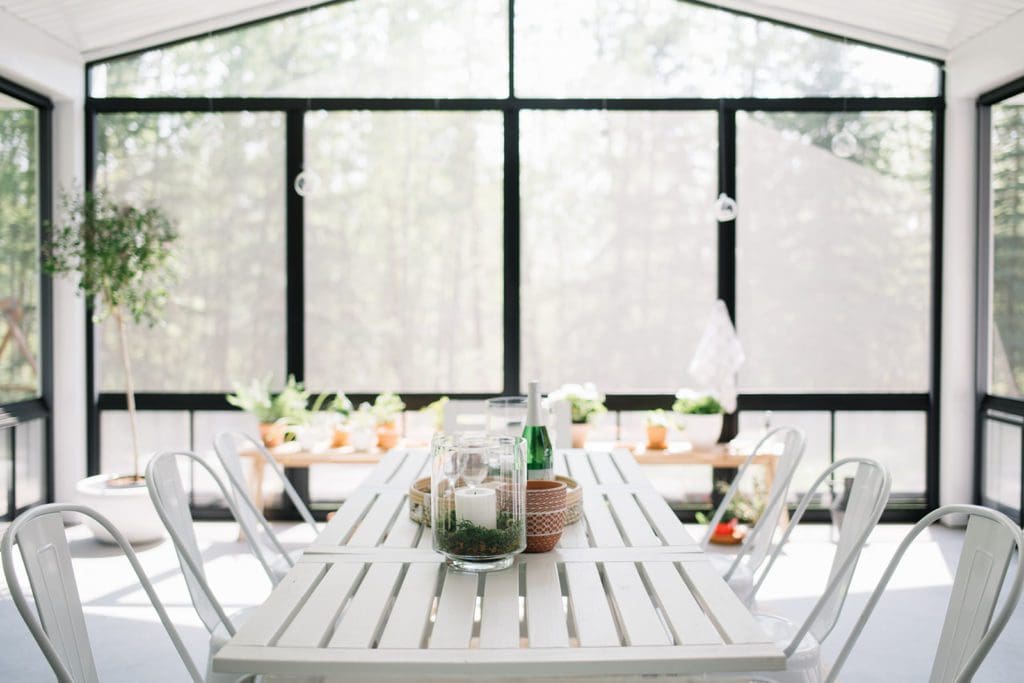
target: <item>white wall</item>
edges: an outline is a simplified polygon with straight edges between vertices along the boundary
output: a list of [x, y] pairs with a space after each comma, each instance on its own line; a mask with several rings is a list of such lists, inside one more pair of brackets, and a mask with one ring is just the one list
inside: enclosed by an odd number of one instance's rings
[[947, 58], [947, 103], [945, 144], [943, 329], [942, 333], [943, 355], [941, 395], [941, 476], [940, 499], [942, 504], [970, 502], [972, 497], [975, 408], [974, 359], [975, 355], [976, 201], [976, 122], [975, 101], [979, 95], [1024, 74], [1024, 15], [1018, 15], [953, 50]]
[[[0, 10], [0, 76], [48, 96], [54, 103], [54, 192], [82, 183], [84, 173], [84, 64], [78, 51]], [[85, 410], [84, 305], [71, 282], [61, 280], [54, 283], [53, 319], [54, 325], [54, 463], [57, 500], [69, 500], [75, 481], [85, 475]]]

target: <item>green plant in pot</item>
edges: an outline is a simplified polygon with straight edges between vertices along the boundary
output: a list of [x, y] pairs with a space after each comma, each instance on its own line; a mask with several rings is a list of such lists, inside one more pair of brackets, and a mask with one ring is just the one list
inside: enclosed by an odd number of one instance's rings
[[598, 415], [607, 412], [604, 402], [606, 397], [598, 391], [594, 383], [589, 382], [584, 384], [566, 384], [548, 395], [548, 402], [565, 401], [571, 406], [572, 434], [572, 448], [582, 448], [586, 441], [589, 425]]
[[267, 447], [279, 446], [288, 438], [290, 427], [304, 423], [308, 417], [307, 404], [310, 394], [292, 375], [288, 376], [284, 389], [275, 395], [271, 390], [272, 374], [267, 376], [253, 379], [246, 385], [236, 384], [234, 393], [226, 396], [228, 403], [253, 415], [259, 423], [260, 436]]
[[668, 430], [670, 423], [668, 415], [664, 409], [649, 410], [645, 415], [645, 423], [647, 435], [647, 439], [646, 450], [663, 450], [667, 449], [667, 440]]
[[442, 431], [444, 426], [444, 414], [446, 405], [450, 400], [448, 396], [441, 396], [440, 398], [428, 404], [420, 409], [420, 412], [424, 413], [430, 416], [433, 427], [435, 431]]
[[[61, 202], [61, 220], [47, 226], [49, 239], [42, 252], [42, 263], [47, 272], [56, 275], [77, 276], [77, 290], [91, 303], [93, 323], [110, 320], [115, 325], [123, 374], [131, 444], [132, 472], [115, 475], [102, 475], [79, 482], [78, 491], [89, 503], [107, 513], [133, 543], [162, 538], [163, 528], [153, 514], [158, 529], [153, 529], [147, 517], [148, 509], [138, 508], [132, 492], [118, 496], [110, 492], [106, 505], [98, 501], [104, 492], [96, 487], [140, 491], [148, 503], [142, 470], [137, 422], [130, 330], [132, 325], [152, 326], [157, 323], [175, 276], [171, 255], [178, 233], [169, 217], [157, 207], [142, 208], [113, 200], [101, 192], [64, 193]], [[103, 540], [112, 540], [104, 532], [96, 535]]]
[[693, 448], [698, 450], [711, 448], [717, 443], [721, 435], [724, 417], [722, 405], [713, 394], [689, 389], [681, 389], [675, 394], [676, 400], [671, 409], [679, 415], [678, 422], [680, 428]]
[[[767, 503], [767, 486], [759, 479], [754, 479], [752, 491], [748, 492], [738, 489], [731, 500], [713, 534], [711, 542], [728, 543], [736, 542], [739, 538], [736, 533], [740, 525], [754, 525], [763, 513]], [[722, 495], [726, 494], [730, 486], [730, 482], [724, 481], [716, 481], [715, 486], [716, 490]], [[705, 525], [710, 523], [712, 517], [702, 512], [697, 512], [695, 517], [697, 522]]]
[[376, 421], [378, 447], [385, 450], [393, 448], [397, 445], [399, 437], [396, 421], [406, 407], [404, 402], [399, 395], [391, 392], [385, 392], [377, 396], [371, 408], [371, 412]]

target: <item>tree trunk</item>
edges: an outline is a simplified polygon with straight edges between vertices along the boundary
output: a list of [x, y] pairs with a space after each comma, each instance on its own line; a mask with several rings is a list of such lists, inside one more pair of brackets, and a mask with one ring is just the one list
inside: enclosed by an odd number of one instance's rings
[[139, 452], [136, 419], [136, 412], [134, 386], [130, 360], [128, 349], [126, 324], [122, 310], [119, 306], [114, 308], [113, 312], [118, 328], [121, 353], [125, 379], [126, 400], [129, 416], [133, 461], [133, 479], [139, 482], [142, 478], [139, 468]]

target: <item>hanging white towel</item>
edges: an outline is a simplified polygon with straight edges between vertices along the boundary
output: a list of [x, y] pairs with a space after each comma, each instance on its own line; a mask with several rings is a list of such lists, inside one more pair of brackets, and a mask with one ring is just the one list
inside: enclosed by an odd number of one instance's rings
[[735, 412], [737, 405], [737, 373], [745, 358], [742, 345], [730, 318], [725, 303], [718, 299], [713, 306], [707, 326], [700, 340], [688, 369], [700, 387], [713, 391], [727, 413]]

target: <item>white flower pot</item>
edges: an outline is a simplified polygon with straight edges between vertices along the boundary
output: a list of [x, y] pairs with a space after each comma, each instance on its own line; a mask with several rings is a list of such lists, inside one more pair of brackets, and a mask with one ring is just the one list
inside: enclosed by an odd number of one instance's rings
[[[124, 487], [109, 487], [106, 482], [123, 475], [113, 474], [100, 474], [79, 481], [76, 486], [76, 502], [95, 509], [121, 531], [131, 544], [141, 544], [153, 542], [163, 539], [166, 533], [150, 498], [148, 488], [143, 484]], [[106, 543], [114, 543], [114, 540], [107, 531], [90, 518], [86, 517], [84, 521], [97, 540]]]
[[695, 450], [699, 450], [711, 448], [719, 441], [723, 426], [723, 413], [708, 415], [684, 414], [680, 416], [679, 423], [683, 430], [682, 434]]

